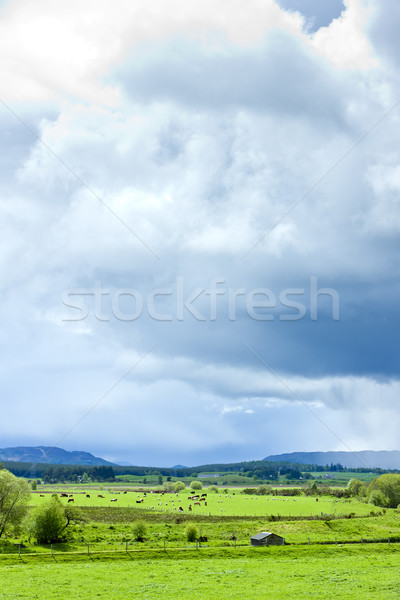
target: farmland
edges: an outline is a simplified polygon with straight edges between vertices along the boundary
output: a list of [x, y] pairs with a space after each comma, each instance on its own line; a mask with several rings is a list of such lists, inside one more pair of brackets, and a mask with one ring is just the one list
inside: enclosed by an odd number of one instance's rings
[[[188, 512], [190, 504], [192, 508], [192, 514], [209, 515], [244, 516], [262, 516], [272, 514], [279, 515], [310, 516], [323, 514], [344, 515], [354, 513], [358, 516], [367, 516], [371, 511], [371, 506], [352, 499], [339, 499], [329, 496], [320, 496], [317, 503], [315, 497], [285, 497], [279, 496], [243, 494], [239, 488], [232, 488], [227, 491], [209, 492], [205, 489], [200, 492], [191, 492], [189, 488], [178, 494], [172, 493], [163, 493], [156, 490], [128, 491], [124, 493], [120, 489], [111, 487], [104, 490], [86, 488], [82, 491], [82, 487], [74, 488], [70, 487], [66, 488], [68, 494], [73, 494], [74, 505], [85, 507], [104, 507], [111, 506], [111, 500], [116, 500], [115, 505], [143, 510], [153, 510], [160, 513], [177, 512], [181, 506], [184, 512]], [[40, 492], [32, 493], [32, 505], [40, 505], [52, 493], [65, 493], [63, 488], [59, 486], [46, 488], [46, 493]], [[198, 507], [187, 497], [207, 492], [206, 504], [202, 501]], [[62, 502], [67, 503], [69, 498], [61, 498]], [[144, 500], [140, 504], [136, 502], [140, 500]]]
[[[171, 600], [186, 598], [248, 598], [252, 597], [286, 599], [290, 597], [334, 599], [339, 596], [348, 599], [363, 597], [370, 598], [398, 598], [400, 594], [400, 548], [393, 546], [357, 546], [260, 548], [228, 549], [213, 551], [190, 551], [184, 554], [167, 553], [144, 556], [137, 558], [129, 554], [118, 560], [113, 560], [111, 556], [101, 557], [82, 555], [72, 560], [66, 557], [60, 558], [24, 559], [17, 564], [4, 564], [1, 568], [2, 585], [0, 591], [0, 599], [9, 600], [17, 598], [50, 600], [63, 597], [73, 600], [80, 598], [126, 599], [131, 597], [153, 599], [162, 597]], [[377, 572], [383, 575], [377, 579]]]
[[[329, 495], [306, 496], [298, 489], [278, 489], [256, 494], [239, 488], [206, 488], [195, 492], [188, 487], [178, 493], [149, 487], [135, 488], [128, 482], [101, 484], [88, 482], [79, 484], [41, 484], [31, 495], [31, 509], [46, 503], [55, 493], [64, 506], [71, 507], [73, 517], [63, 542], [56, 544], [36, 544], [25, 536], [3, 541], [0, 547], [0, 598], [60, 598], [60, 591], [68, 587], [68, 597], [124, 598], [189, 597], [232, 598], [261, 597], [287, 598], [293, 595], [314, 598], [335, 598], [339, 593], [348, 599], [363, 594], [370, 598], [398, 598], [400, 593], [400, 543], [400, 510], [382, 509], [354, 498], [342, 498]], [[261, 531], [271, 531], [285, 538], [287, 546], [278, 548], [251, 548], [250, 537]], [[186, 534], [188, 523], [196, 527], [202, 542], [189, 542]], [[134, 528], [139, 521], [144, 527], [143, 539], [135, 539]], [[376, 568], [385, 572], [384, 584], [376, 581]], [[192, 497], [206, 494], [203, 501]], [[299, 495], [287, 496], [283, 493], [294, 493]]]

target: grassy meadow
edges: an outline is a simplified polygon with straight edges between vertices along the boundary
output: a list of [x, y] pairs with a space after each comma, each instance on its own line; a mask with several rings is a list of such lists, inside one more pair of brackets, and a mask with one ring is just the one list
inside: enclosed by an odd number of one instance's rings
[[125, 600], [129, 598], [157, 599], [161, 597], [170, 600], [214, 598], [220, 600], [235, 598], [272, 598], [282, 600], [293, 598], [335, 599], [339, 597], [350, 599], [387, 599], [400, 597], [400, 547], [383, 545], [317, 546], [205, 550], [176, 554], [168, 552], [138, 557], [126, 553], [123, 559], [113, 560], [113, 556], [103, 557], [82, 555], [71, 560], [70, 556], [51, 558], [25, 557], [18, 562], [3, 564], [0, 568], [0, 600], [33, 599], [50, 600], [64, 598], [71, 600], [86, 598]]
[[[323, 514], [340, 515], [348, 515], [353, 513], [358, 516], [367, 516], [374, 507], [353, 499], [338, 499], [328, 496], [319, 496], [317, 502], [315, 497], [299, 496], [295, 497], [247, 495], [243, 494], [239, 488], [230, 488], [226, 494], [221, 490], [217, 493], [204, 490], [193, 492], [188, 488], [178, 494], [172, 493], [159, 493], [147, 489], [141, 492], [132, 491], [128, 489], [127, 493], [117, 488], [107, 488], [102, 490], [78, 487], [63, 488], [54, 486], [46, 488], [45, 494], [42, 489], [32, 493], [31, 505], [39, 505], [46, 500], [51, 493], [66, 493], [73, 494], [74, 506], [91, 507], [105, 507], [112, 506], [136, 508], [145, 511], [150, 510], [161, 513], [180, 512], [179, 507], [193, 515], [260, 516], [270, 515], [285, 516], [310, 516]], [[203, 493], [207, 494], [206, 501], [200, 502], [200, 507], [187, 497]], [[63, 503], [68, 504], [68, 498], [59, 498]], [[192, 511], [188, 511], [191, 504]]]
[[[240, 488], [193, 491], [187, 488], [178, 494], [144, 487], [139, 490], [126, 482], [122, 484], [39, 485], [31, 494], [31, 509], [44, 503], [55, 493], [63, 504], [72, 508], [73, 518], [62, 544], [38, 545], [25, 536], [2, 541], [0, 547], [0, 599], [105, 598], [185, 598], [272, 598], [336, 598], [338, 594], [345, 598], [400, 598], [400, 543], [400, 512], [396, 509], [381, 509], [355, 499], [336, 498], [332, 496], [281, 496], [244, 494]], [[252, 548], [249, 537], [261, 531], [271, 531], [284, 537], [287, 545], [280, 547]], [[187, 524], [194, 524], [203, 542], [187, 542]], [[141, 542], [135, 538], [134, 527], [139, 522], [144, 523], [145, 533]], [[197, 506], [187, 497], [207, 493], [206, 499]]]

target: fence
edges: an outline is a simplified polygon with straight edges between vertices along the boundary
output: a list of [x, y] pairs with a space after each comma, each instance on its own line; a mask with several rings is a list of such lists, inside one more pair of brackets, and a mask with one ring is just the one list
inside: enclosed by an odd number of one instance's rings
[[[184, 552], [205, 549], [213, 551], [226, 549], [247, 548], [251, 548], [250, 541], [237, 543], [235, 539], [232, 543], [224, 542], [219, 542], [220, 545], [216, 545], [198, 542], [194, 544], [189, 544], [183, 547], [164, 541], [158, 545], [147, 546], [139, 547], [131, 542], [125, 541], [115, 545], [95, 543], [84, 544], [76, 549], [75, 544], [73, 550], [69, 544], [51, 544], [47, 547], [41, 546], [41, 550], [37, 551], [33, 548], [27, 548], [20, 544], [16, 544], [12, 547], [8, 547], [4, 550], [0, 552], [0, 562], [2, 557], [48, 557], [81, 555], [96, 555], [107, 554], [116, 555], [120, 554], [142, 556], [147, 554], [162, 553], [168, 551]], [[365, 543], [368, 544], [374, 543], [379, 544], [393, 544], [400, 543], [400, 536], [384, 538], [366, 538], [362, 537], [355, 540], [342, 540], [338, 539], [325, 541], [317, 540], [313, 541], [310, 536], [306, 542], [285, 543], [288, 546], [323, 545], [344, 545]]]

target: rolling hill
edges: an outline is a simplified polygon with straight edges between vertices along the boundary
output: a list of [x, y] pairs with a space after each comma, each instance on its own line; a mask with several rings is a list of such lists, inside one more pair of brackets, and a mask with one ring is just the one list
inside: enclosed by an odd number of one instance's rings
[[114, 466], [114, 464], [84, 451], [67, 451], [63, 449], [55, 447], [40, 446], [36, 447], [24, 446], [22, 447], [15, 447], [0, 449], [0, 461], [15, 462], [51, 464], [80, 465], [89, 465], [98, 466], [102, 465], [109, 466]]
[[392, 451], [364, 451], [354, 452], [342, 451], [320, 452], [298, 452], [275, 455], [271, 455], [265, 458], [265, 461], [298, 463], [323, 466], [327, 465], [340, 463], [343, 467], [352, 468], [367, 468], [400, 469], [400, 451], [394, 450]]

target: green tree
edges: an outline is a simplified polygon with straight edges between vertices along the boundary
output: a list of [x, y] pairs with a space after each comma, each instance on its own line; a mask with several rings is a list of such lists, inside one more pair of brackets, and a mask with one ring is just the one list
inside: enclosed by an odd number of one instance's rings
[[372, 481], [368, 488], [368, 498], [369, 502], [375, 505], [390, 508], [396, 508], [400, 503], [400, 474], [385, 474]]
[[219, 491], [217, 486], [216, 485], [212, 485], [208, 487], [208, 491], [216, 493], [218, 493], [218, 491]]
[[179, 493], [181, 491], [185, 489], [185, 484], [182, 482], [179, 481], [174, 484], [174, 488], [173, 488], [175, 492]]
[[68, 524], [70, 519], [66, 515], [65, 507], [61, 503], [55, 493], [48, 501], [34, 510], [28, 522], [28, 528], [29, 534], [36, 538], [38, 544], [56, 542], [62, 539], [64, 531]]
[[198, 529], [196, 525], [192, 523], [188, 523], [186, 526], [185, 531], [186, 538], [188, 542], [194, 542], [198, 539], [199, 533]]
[[161, 485], [162, 485], [163, 481], [163, 477], [160, 473], [158, 476], [158, 484]]
[[357, 496], [361, 495], [365, 488], [364, 484], [361, 480], [356, 478], [351, 478], [347, 484], [347, 488], [352, 496]]
[[36, 480], [33, 480], [31, 483], [31, 488], [33, 491], [37, 490], [37, 484]]
[[138, 521], [134, 524], [133, 528], [133, 532], [136, 541], [143, 542], [146, 534], [146, 526], [144, 522], [142, 521]]
[[84, 472], [82, 478], [83, 482], [86, 483], [89, 481], [89, 477], [87, 472]]
[[6, 469], [0, 469], [0, 538], [11, 530], [18, 530], [21, 523], [27, 512], [30, 495], [30, 489], [28, 483], [24, 480], [15, 476]]
[[190, 485], [191, 489], [196, 490], [201, 490], [203, 486], [201, 481], [191, 481]]

